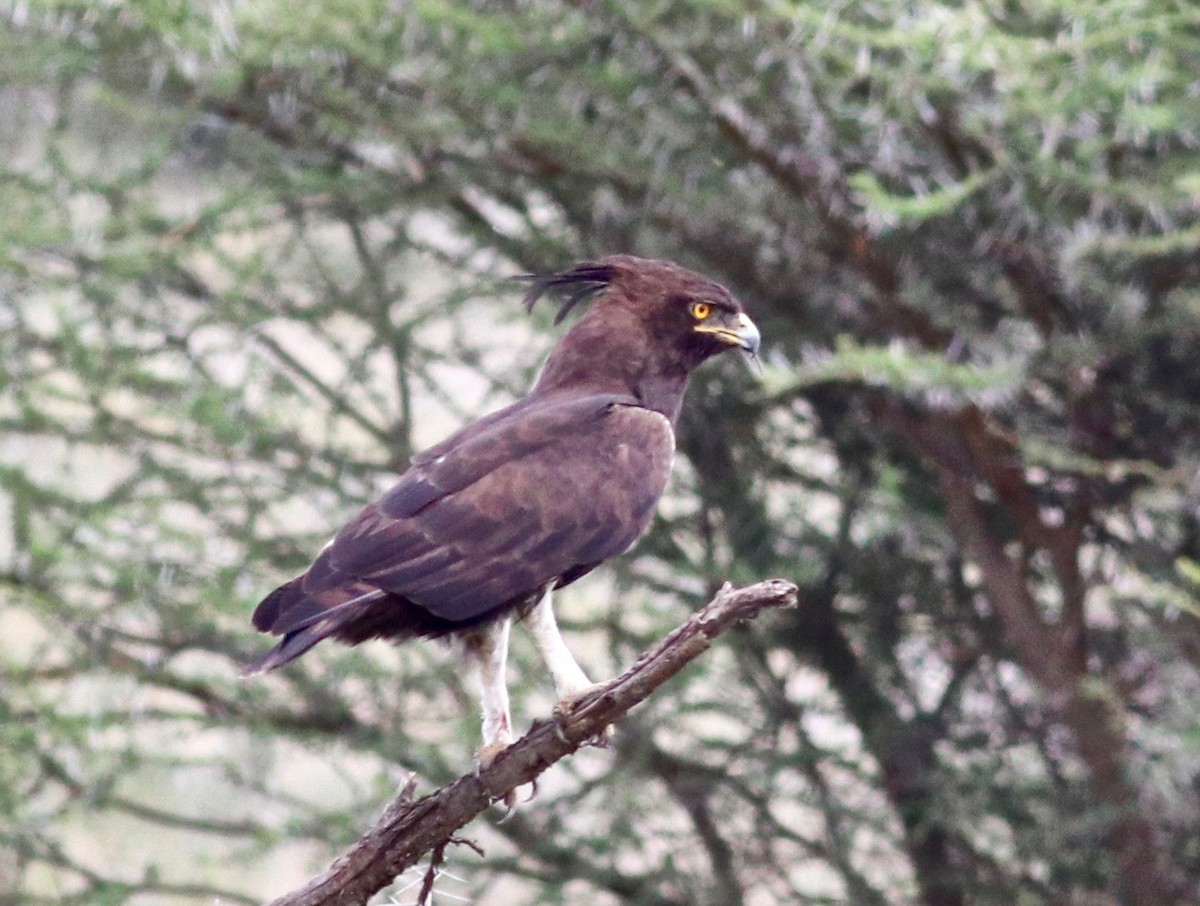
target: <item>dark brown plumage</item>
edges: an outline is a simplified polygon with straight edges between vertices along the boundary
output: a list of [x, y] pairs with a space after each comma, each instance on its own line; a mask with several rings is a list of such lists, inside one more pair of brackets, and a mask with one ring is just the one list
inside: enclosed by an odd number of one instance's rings
[[[249, 669], [262, 672], [289, 662], [328, 636], [353, 645], [373, 637], [398, 639], [459, 633], [484, 642], [467, 648], [493, 658], [500, 641], [494, 626], [504, 615], [528, 613], [551, 587], [563, 587], [632, 545], [649, 525], [655, 505], [666, 484], [674, 451], [673, 431], [689, 372], [709, 357], [735, 346], [755, 352], [759, 334], [727, 289], [676, 264], [615, 255], [556, 274], [529, 277], [528, 307], [549, 292], [566, 296], [557, 320], [589, 297], [592, 302], [551, 353], [533, 387], [525, 398], [472, 424], [417, 457], [392, 490], [367, 507], [335, 536], [304, 574], [275, 590], [257, 607], [252, 620], [258, 629], [283, 636], [278, 645]], [[531, 618], [560, 692], [577, 693], [584, 678], [560, 644], [547, 603], [546, 617]], [[487, 691], [485, 687], [485, 742], [504, 742], [504, 733], [487, 733]]]

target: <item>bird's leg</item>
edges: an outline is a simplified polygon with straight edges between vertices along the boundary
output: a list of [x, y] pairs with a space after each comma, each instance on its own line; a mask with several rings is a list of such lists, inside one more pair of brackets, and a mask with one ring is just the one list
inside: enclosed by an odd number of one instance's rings
[[513, 736], [505, 674], [511, 618], [506, 616], [488, 625], [463, 634], [463, 641], [467, 654], [477, 667], [481, 691], [483, 744], [477, 752], [477, 761], [480, 768], [488, 767], [497, 755], [513, 742]]
[[566, 712], [574, 702], [600, 686], [591, 682], [572, 656], [561, 635], [552, 609], [551, 591], [548, 587], [544, 595], [524, 618], [551, 675], [559, 701], [555, 711]]
[[[579, 666], [567, 647], [558, 628], [552, 608], [552, 590], [548, 586], [546, 592], [524, 618], [552, 677], [559, 702], [555, 708], [555, 716], [564, 717], [575, 702], [590, 692], [600, 688], [602, 684], [593, 684]], [[592, 744], [603, 747], [607, 745], [612, 731], [609, 727], [592, 739]], [[560, 727], [556, 724], [559, 736], [565, 740]]]
[[[546, 592], [526, 615], [526, 623], [554, 681], [554, 691], [558, 697], [558, 703], [554, 708], [554, 714], [562, 718], [581, 697], [601, 687], [603, 683], [594, 683], [576, 662], [559, 631], [551, 602], [551, 589], [547, 587]], [[593, 745], [605, 746], [612, 735], [612, 727], [607, 727], [592, 740]], [[558, 729], [559, 738], [563, 736], [562, 730]]]

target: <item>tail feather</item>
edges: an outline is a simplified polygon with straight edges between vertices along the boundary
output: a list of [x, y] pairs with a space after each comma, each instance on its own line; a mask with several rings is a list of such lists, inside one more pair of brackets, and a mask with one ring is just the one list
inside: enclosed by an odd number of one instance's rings
[[284, 636], [276, 646], [242, 670], [244, 676], [267, 672], [294, 660], [323, 639], [343, 633], [365, 618], [372, 622], [371, 606], [387, 596], [387, 592], [359, 583], [314, 594], [307, 594], [302, 587], [302, 576], [277, 588], [260, 603], [253, 614], [252, 621], [258, 630]]
[[258, 630], [282, 636], [278, 644], [243, 670], [242, 675], [249, 676], [267, 672], [289, 663], [323, 640], [332, 637], [352, 646], [373, 638], [387, 638], [399, 641], [416, 637], [439, 637], [490, 618], [490, 613], [464, 623], [456, 623], [436, 616], [402, 595], [387, 592], [359, 581], [313, 594], [304, 592], [301, 577], [278, 587], [257, 606], [252, 621]]
[[264, 655], [247, 665], [240, 674], [244, 677], [253, 676], [273, 670], [290, 662], [337, 630], [331, 625], [334, 621], [326, 621], [286, 635], [278, 644]]

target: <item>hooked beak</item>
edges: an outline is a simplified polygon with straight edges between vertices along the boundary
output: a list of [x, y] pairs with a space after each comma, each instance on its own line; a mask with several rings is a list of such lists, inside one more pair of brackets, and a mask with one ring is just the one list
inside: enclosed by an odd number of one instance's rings
[[723, 342], [740, 348], [748, 352], [752, 357], [756, 356], [760, 346], [761, 338], [759, 330], [750, 318], [744, 313], [739, 313], [736, 322], [736, 327], [714, 326], [703, 325], [693, 328], [698, 332], [710, 334]]

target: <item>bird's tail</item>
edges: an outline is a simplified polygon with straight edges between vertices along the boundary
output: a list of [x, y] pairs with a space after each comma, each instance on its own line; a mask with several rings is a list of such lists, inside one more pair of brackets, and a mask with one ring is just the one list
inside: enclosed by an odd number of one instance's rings
[[363, 623], [372, 623], [374, 605], [387, 596], [386, 591], [368, 587], [355, 589], [358, 593], [344, 600], [330, 602], [326, 595], [308, 596], [299, 588], [299, 579], [278, 588], [258, 606], [253, 617], [254, 625], [260, 630], [284, 636], [277, 645], [241, 671], [243, 676], [250, 676], [270, 671], [295, 659], [325, 638], [337, 636], [347, 640], [360, 635]]

